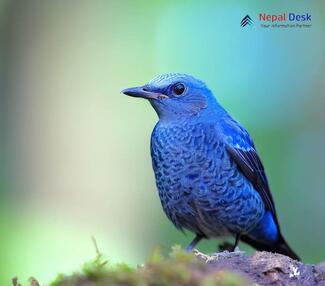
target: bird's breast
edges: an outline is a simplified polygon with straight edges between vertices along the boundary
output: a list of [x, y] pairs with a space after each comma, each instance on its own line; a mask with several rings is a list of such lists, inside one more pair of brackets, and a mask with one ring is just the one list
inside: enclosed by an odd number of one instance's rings
[[201, 124], [195, 124], [193, 125], [187, 124], [185, 125], [177, 125], [165, 127], [157, 125], [153, 132], [151, 143], [151, 150], [154, 172], [155, 172], [158, 189], [163, 189], [171, 191], [176, 191], [181, 189], [186, 191], [200, 187], [204, 184], [209, 184], [223, 167], [229, 165], [229, 158], [224, 154], [225, 147], [219, 138], [214, 126], [205, 126]]

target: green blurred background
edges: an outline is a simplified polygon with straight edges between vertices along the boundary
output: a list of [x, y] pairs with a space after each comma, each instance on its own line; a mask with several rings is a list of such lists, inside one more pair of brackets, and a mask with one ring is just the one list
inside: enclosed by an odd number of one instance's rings
[[[33, 275], [43, 282], [48, 282], [59, 272], [71, 272], [96, 254], [90, 238], [94, 234], [102, 252], [108, 256], [111, 262], [124, 262], [134, 265], [142, 263], [152, 248], [160, 244], [166, 252], [172, 244], [187, 244], [193, 235], [179, 233], [163, 214], [155, 186], [149, 150], [150, 133], [157, 119], [153, 110], [147, 102], [126, 97], [119, 93], [122, 88], [143, 84], [159, 73], [168, 72], [184, 72], [192, 74], [205, 81], [223, 104], [251, 132], [265, 165], [274, 195], [283, 232], [292, 246], [306, 262], [314, 263], [325, 260], [324, 238], [325, 198], [324, 178], [325, 162], [325, 80], [325, 1], [249, 1], [249, 5], [243, 1], [197, 1], [21, 0], [9, 1], [0, 0], [0, 159], [0, 285], [9, 285], [11, 277], [18, 275], [23, 282]], [[272, 13], [296, 12], [312, 14], [312, 27], [308, 29], [261, 29], [256, 18], [259, 12]], [[254, 26], [241, 28], [238, 23], [248, 13], [255, 22]], [[218, 241], [210, 241], [198, 245], [201, 251], [214, 251]]]

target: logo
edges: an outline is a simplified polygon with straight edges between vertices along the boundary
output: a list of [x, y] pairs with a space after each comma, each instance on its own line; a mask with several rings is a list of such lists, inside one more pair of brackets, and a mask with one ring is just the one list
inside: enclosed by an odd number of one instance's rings
[[248, 14], [240, 21], [240, 27], [245, 28], [243, 27], [255, 25], [257, 29], [258, 27], [263, 28], [308, 28], [312, 27], [312, 15], [308, 12], [303, 13], [287, 12], [272, 14], [261, 12], [259, 12], [251, 18]]
[[247, 15], [241, 20], [240, 25], [241, 27], [245, 27], [247, 25], [252, 25], [253, 23], [253, 21], [249, 15]]

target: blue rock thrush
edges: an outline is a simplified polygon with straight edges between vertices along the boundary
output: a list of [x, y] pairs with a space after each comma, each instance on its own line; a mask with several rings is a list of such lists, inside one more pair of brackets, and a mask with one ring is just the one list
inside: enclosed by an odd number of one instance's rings
[[230, 235], [236, 237], [234, 249], [241, 240], [257, 249], [284, 254], [298, 260], [299, 258], [288, 245], [281, 234], [274, 203], [262, 163], [258, 156], [252, 140], [247, 131], [234, 119], [227, 112], [218, 102], [211, 92], [203, 82], [189, 75], [171, 73], [158, 76], [144, 86], [129, 88], [122, 91], [126, 95], [148, 99], [159, 116], [159, 121], [154, 128], [151, 139], [151, 153], [156, 182], [162, 206], [167, 216], [179, 230], [186, 229], [197, 235], [187, 248], [190, 252], [201, 239], [220, 238]]

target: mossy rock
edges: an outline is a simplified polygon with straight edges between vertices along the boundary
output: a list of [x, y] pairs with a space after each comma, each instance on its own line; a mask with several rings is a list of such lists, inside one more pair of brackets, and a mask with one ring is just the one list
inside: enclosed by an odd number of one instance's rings
[[[106, 285], [127, 286], [200, 286], [230, 286], [261, 285], [265, 286], [278, 285], [325, 286], [325, 264], [313, 265], [303, 263], [280, 254], [265, 252], [256, 252], [252, 255], [248, 255], [243, 252], [224, 252], [208, 255], [195, 251], [192, 253], [187, 253], [179, 247], [174, 247], [168, 257], [163, 256], [158, 248], [154, 250], [146, 263], [135, 268], [130, 267], [125, 264], [111, 265], [106, 261], [98, 250], [96, 245], [97, 256], [91, 261], [84, 264], [81, 270], [71, 275], [60, 274], [49, 286], [102, 286]], [[40, 286], [36, 279], [31, 278], [30, 283], [31, 286]], [[13, 281], [14, 286], [21, 286], [16, 278]]]
[[171, 285], [184, 286], [194, 286], [198, 285], [203, 286], [238, 286], [249, 285], [246, 279], [235, 273], [228, 271], [220, 271], [216, 272], [201, 259], [197, 258], [195, 254], [191, 253], [187, 253], [179, 247], [174, 247], [168, 257], [162, 256], [159, 249], [155, 249], [146, 263], [136, 268], [132, 268], [124, 264], [110, 266], [103, 258], [100, 254], [92, 261], [85, 264], [80, 272], [68, 276], [60, 274], [49, 286], [102, 286], [107, 285], [148, 286], [167, 286]]

